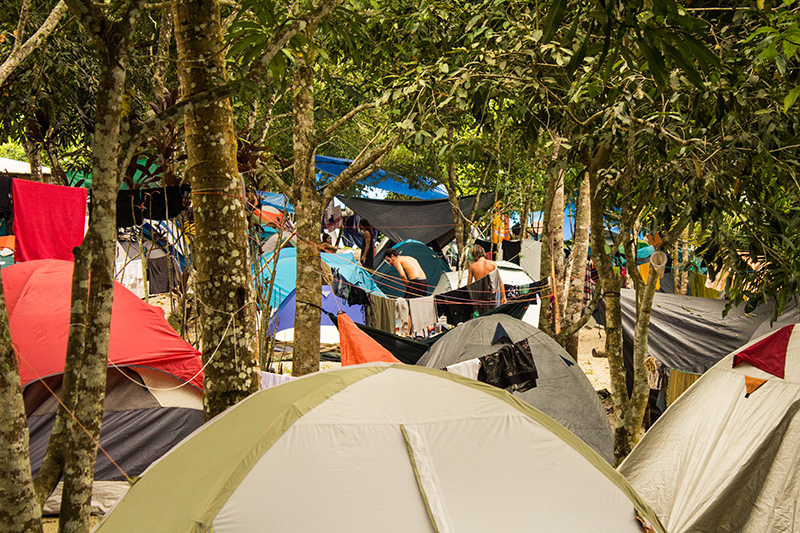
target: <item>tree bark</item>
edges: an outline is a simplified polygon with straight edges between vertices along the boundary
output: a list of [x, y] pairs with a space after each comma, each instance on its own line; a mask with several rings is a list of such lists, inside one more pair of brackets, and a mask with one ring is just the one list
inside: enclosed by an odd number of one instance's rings
[[79, 378], [82, 373], [82, 363], [84, 359], [84, 348], [87, 323], [90, 255], [87, 251], [89, 248], [88, 243], [74, 249], [74, 263], [71, 293], [70, 321], [64, 374], [62, 378], [61, 399], [42, 465], [34, 481], [37, 503], [41, 507], [56, 487], [63, 473], [67, 452], [72, 435], [68, 431], [71, 414], [74, 410], [78, 389]]
[[[307, 45], [299, 55], [293, 83], [293, 109], [294, 195], [298, 238], [297, 245], [297, 270], [295, 332], [302, 332], [294, 337], [292, 373], [295, 377], [319, 371], [320, 310], [321, 302], [321, 275], [319, 249], [316, 245], [319, 239], [319, 228], [324, 206], [317, 198], [314, 159], [315, 148], [314, 144], [315, 128], [313, 84], [313, 52]], [[313, 36], [314, 26], [311, 26], [309, 37]]]
[[[237, 149], [230, 101], [226, 99], [213, 104], [198, 107], [186, 113], [187, 173], [192, 185], [195, 209], [195, 218], [197, 270], [196, 283], [199, 302], [203, 359], [206, 364], [204, 379], [204, 420], [208, 420], [259, 389], [259, 367], [256, 346], [255, 309], [252, 289], [246, 219], [244, 213], [244, 198], [236, 158]], [[172, 0], [172, 6], [178, 55], [178, 71], [184, 99], [222, 85], [226, 79], [226, 74], [219, 6], [218, 0]]]
[[[132, 23], [136, 21], [141, 8], [139, 4], [130, 7], [122, 24], [106, 24], [101, 36], [94, 33], [100, 59], [100, 70], [93, 151], [93, 191], [92, 220], [86, 239], [91, 251], [91, 280], [89, 291], [85, 350], [74, 409], [75, 419], [70, 422], [71, 442], [65, 465], [65, 473], [59, 529], [66, 533], [88, 531], [93, 478], [105, 395], [114, 281], [114, 267], [116, 235], [116, 201], [119, 174], [117, 165], [122, 114], [122, 102], [132, 43]], [[93, 23], [103, 24], [94, 19]]]
[[39, 182], [43, 182], [41, 158], [38, 146], [35, 142], [25, 138], [23, 145], [29, 162], [31, 181]]
[[[582, 179], [578, 199], [575, 233], [573, 239], [573, 247], [570, 257], [567, 284], [567, 300], [563, 327], [569, 327], [580, 319], [583, 309], [585, 274], [588, 254], [591, 216], [590, 181], [588, 170]], [[564, 347], [577, 362], [578, 352], [579, 335], [577, 332], [565, 338]]]
[[[455, 169], [455, 159], [452, 152], [447, 161], [447, 185], [448, 198], [451, 208], [455, 231], [456, 248], [456, 255], [459, 259], [459, 264], [461, 256], [466, 254], [464, 228], [459, 202], [458, 191]], [[453, 140], [453, 128], [451, 125], [448, 130], [448, 139], [452, 145]]]
[[13, 350], [9, 328], [6, 304], [1, 279], [0, 282], [0, 458], [0, 508], [0, 522], [4, 531], [11, 533], [21, 532], [41, 532], [41, 510], [36, 502], [28, 451], [29, 435], [16, 355]]

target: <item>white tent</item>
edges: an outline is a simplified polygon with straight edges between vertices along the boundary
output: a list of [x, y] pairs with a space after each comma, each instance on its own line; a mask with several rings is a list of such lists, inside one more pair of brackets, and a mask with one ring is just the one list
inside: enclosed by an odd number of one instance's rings
[[147, 471], [95, 531], [235, 532], [268, 531], [384, 532], [594, 531], [641, 533], [640, 519], [664, 532], [657, 519], [624, 479], [580, 440], [539, 411], [492, 386], [441, 371], [398, 364], [370, 364], [317, 373], [256, 393], [212, 420]]
[[[16, 175], [31, 175], [31, 167], [29, 163], [0, 157], [0, 173]], [[42, 174], [47, 175], [51, 174], [51, 168], [43, 166], [42, 169]]]
[[675, 533], [705, 531], [746, 532], [760, 533], [798, 531], [800, 519], [800, 418], [796, 414], [800, 408], [800, 328], [790, 325], [769, 334], [728, 355], [710, 369], [662, 415], [618, 469], [650, 504], [670, 531]]

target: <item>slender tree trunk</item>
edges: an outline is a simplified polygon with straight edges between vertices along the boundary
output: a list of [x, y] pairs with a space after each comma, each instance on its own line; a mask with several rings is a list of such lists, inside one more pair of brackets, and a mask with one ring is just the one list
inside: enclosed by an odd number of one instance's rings
[[38, 146], [35, 142], [27, 139], [26, 138], [23, 144], [30, 166], [30, 171], [31, 181], [39, 182], [43, 182], [43, 178], [41, 158]]
[[[590, 179], [588, 171], [581, 182], [578, 200], [575, 233], [573, 239], [573, 248], [570, 257], [570, 265], [567, 283], [568, 288], [564, 328], [580, 320], [583, 308], [585, 277], [589, 244], [589, 234], [591, 219]], [[579, 334], [576, 333], [567, 337], [564, 342], [564, 347], [577, 362], [578, 359], [578, 350]]]
[[[447, 183], [448, 199], [451, 207], [453, 220], [455, 230], [456, 248], [457, 246], [456, 254], [459, 259], [466, 254], [464, 228], [461, 211], [459, 203], [458, 190], [455, 169], [455, 159], [452, 152], [447, 162]], [[453, 128], [451, 125], [448, 131], [448, 138], [451, 143], [453, 142]]]
[[[549, 173], [548, 186], [546, 192], [545, 203], [543, 215], [542, 242], [540, 261], [540, 272], [544, 275], [550, 276], [551, 268], [551, 215], [553, 211], [554, 198], [556, 193], [557, 179], [553, 172]], [[552, 327], [554, 310], [551, 305], [550, 294], [545, 294], [541, 299], [541, 306], [540, 313], [539, 328], [548, 332]], [[555, 280], [550, 279], [550, 293], [555, 285]]]
[[6, 305], [1, 278], [0, 281], [0, 458], [0, 508], [0, 523], [4, 531], [11, 533], [41, 532], [41, 510], [36, 501], [28, 452], [29, 436], [25, 409], [22, 396], [17, 358], [12, 348]]
[[[244, 197], [236, 160], [237, 146], [233, 126], [232, 108], [229, 100], [222, 101], [192, 110], [185, 117], [187, 157], [187, 173], [192, 185], [195, 209], [196, 253], [198, 269], [196, 279], [200, 313], [203, 359], [206, 364], [204, 378], [204, 419], [208, 420], [259, 389], [259, 368], [256, 345], [255, 310], [252, 289], [246, 222], [243, 209]], [[225, 80], [226, 74], [219, 5], [218, 0], [172, 0], [172, 6], [178, 55], [178, 71], [184, 99], [213, 88]]]
[[[318, 246], [320, 221], [325, 207], [317, 197], [314, 158], [315, 147], [313, 141], [315, 132], [313, 82], [313, 52], [307, 46], [298, 60], [293, 89], [293, 110], [294, 176], [293, 199], [295, 204], [298, 239], [297, 244], [297, 271], [295, 329], [292, 372], [295, 377], [319, 371], [320, 312], [321, 298], [321, 274], [319, 250]], [[314, 30], [312, 26], [307, 34], [312, 37]]]
[[[93, 478], [101, 424], [106, 385], [114, 279], [115, 246], [117, 233], [116, 224], [116, 205], [118, 168], [117, 164], [122, 114], [122, 101], [131, 46], [131, 29], [113, 26], [105, 31], [108, 45], [99, 51], [101, 67], [96, 111], [92, 174], [93, 178], [92, 221], [86, 238], [91, 251], [91, 280], [88, 299], [88, 312], [83, 364], [80, 372], [78, 392], [74, 407], [75, 419], [70, 422], [71, 442], [65, 465], [65, 474], [59, 528], [64, 533], [77, 533], [88, 531]], [[138, 18], [138, 8], [128, 15], [132, 21]]]
[[88, 251], [90, 243], [87, 242], [73, 250], [74, 264], [71, 293], [70, 323], [64, 373], [62, 378], [61, 399], [63, 405], [59, 406], [42, 465], [34, 481], [37, 503], [41, 507], [56, 487], [62, 476], [69, 444], [72, 439], [68, 430], [71, 414], [74, 410], [78, 389], [79, 378], [82, 373], [82, 363], [84, 359], [84, 349], [87, 321], [89, 282], [89, 269], [91, 257]]

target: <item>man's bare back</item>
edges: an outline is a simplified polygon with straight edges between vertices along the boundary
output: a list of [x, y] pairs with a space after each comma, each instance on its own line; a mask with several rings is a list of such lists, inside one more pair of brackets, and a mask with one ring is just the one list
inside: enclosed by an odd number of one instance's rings
[[[469, 266], [467, 284], [469, 285], [474, 281], [482, 279], [498, 268], [497, 263], [485, 258], [485, 250], [479, 245], [475, 245], [472, 249], [472, 255], [475, 260], [473, 264]], [[504, 288], [501, 292], [501, 302], [505, 303], [506, 301], [505, 289], [502, 283], [502, 279], [500, 279], [500, 286]]]

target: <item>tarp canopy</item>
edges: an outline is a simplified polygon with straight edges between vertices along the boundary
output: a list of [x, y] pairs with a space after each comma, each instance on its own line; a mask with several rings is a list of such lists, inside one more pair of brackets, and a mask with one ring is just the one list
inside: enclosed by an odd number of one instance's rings
[[514, 396], [539, 409], [577, 435], [609, 463], [614, 464], [613, 435], [607, 415], [593, 387], [584, 373], [567, 352], [550, 337], [533, 326], [509, 316], [498, 314], [471, 319], [459, 325], [434, 344], [424, 356], [418, 361], [416, 365], [441, 369], [454, 364], [495, 353], [500, 349], [503, 343], [493, 343], [500, 327], [513, 344], [528, 339], [538, 374], [537, 386], [524, 392], [514, 392]]
[[[409, 240], [397, 244], [393, 248], [398, 250], [401, 255], [415, 258], [426, 275], [428, 287], [427, 294], [431, 294], [439, 281], [440, 277], [444, 272], [449, 271], [449, 267], [442, 256], [418, 241]], [[405, 285], [396, 268], [381, 260], [382, 256], [375, 259], [379, 265], [372, 277], [383, 293], [390, 297], [403, 297], [405, 293]]]
[[[762, 334], [769, 330], [772, 313], [772, 305], [761, 306], [750, 313], [745, 313], [744, 306], [732, 307], [727, 316], [723, 316], [728, 300], [723, 300], [661, 293], [657, 292], [654, 298], [648, 332], [648, 353], [669, 368], [701, 375], [727, 354], [749, 342], [757, 331]], [[623, 354], [627, 362], [632, 365], [633, 342], [636, 315], [635, 291], [631, 289], [621, 289], [623, 339]], [[791, 302], [786, 308], [782, 321], [800, 320], [800, 314]], [[600, 324], [605, 324], [605, 306], [602, 299], [595, 317]]]
[[[776, 533], [795, 532], [800, 521], [800, 461], [800, 326], [790, 325], [751, 343], [719, 361], [665, 411], [618, 469], [651, 505], [669, 530], [674, 533], [709, 531]], [[758, 367], [772, 367], [776, 362], [781, 364], [785, 377], [781, 378]], [[747, 362], [736, 363], [737, 358], [746, 354]]]
[[616, 471], [575, 436], [541, 412], [497, 388], [463, 377], [431, 369], [398, 364], [374, 363], [316, 373], [255, 393], [216, 417], [150, 468], [97, 527], [95, 533], [210, 531], [217, 533], [262, 531], [395, 532], [575, 531], [612, 531], [616, 533], [642, 533], [637, 515], [659, 532], [665, 532], [657, 518]]
[[[321, 322], [320, 343], [335, 344], [340, 342], [339, 332], [327, 313], [336, 315], [340, 312], [345, 313], [354, 323], [363, 324], [364, 320], [364, 314], [363, 307], [359, 305], [348, 305], [347, 301], [334, 295], [330, 287], [326, 284], [322, 288], [321, 315]], [[283, 301], [270, 319], [269, 326], [269, 334], [274, 336], [279, 342], [292, 342], [294, 338], [294, 325], [296, 306], [296, 291], [293, 290]]]
[[[340, 196], [339, 199], [356, 214], [369, 221], [371, 225], [397, 243], [407, 240], [415, 240], [440, 249], [453, 240], [455, 234], [452, 209], [448, 200], [380, 200], [344, 198]], [[474, 196], [460, 198], [459, 205], [464, 215], [468, 216], [472, 211]], [[487, 209], [494, 201], [494, 194], [481, 195], [477, 210]]]
[[[424, 190], [420, 188], [411, 188], [403, 177], [383, 170], [377, 170], [359, 182], [373, 188], [421, 199], [444, 199], [448, 197], [446, 191], [441, 191], [442, 187], [432, 183], [428, 183], [425, 179], [419, 178], [415, 180], [422, 185], [427, 186]], [[317, 170], [332, 176], [337, 176], [353, 162], [353, 160], [326, 156], [315, 155], [315, 165]]]
[[[39, 260], [20, 263], [4, 269], [2, 278], [12, 339], [17, 349], [22, 387], [35, 380], [63, 373], [69, 326], [73, 262], [57, 260]], [[120, 284], [115, 282], [110, 334], [109, 363], [120, 367], [135, 366], [154, 368], [188, 382], [201, 389], [203, 376], [200, 353], [179, 336], [166, 321], [162, 310], [146, 303]]]

